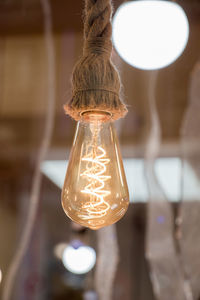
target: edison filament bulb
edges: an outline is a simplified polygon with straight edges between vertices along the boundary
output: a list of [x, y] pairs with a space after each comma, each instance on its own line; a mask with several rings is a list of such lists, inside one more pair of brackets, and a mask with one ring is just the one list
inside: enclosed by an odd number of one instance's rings
[[63, 208], [67, 216], [75, 222], [95, 230], [113, 224], [123, 217], [129, 205], [129, 194], [121, 156], [117, 138], [110, 114], [105, 112], [97, 111], [89, 111], [82, 114], [82, 119], [78, 122], [74, 140], [62, 193], [62, 202]]

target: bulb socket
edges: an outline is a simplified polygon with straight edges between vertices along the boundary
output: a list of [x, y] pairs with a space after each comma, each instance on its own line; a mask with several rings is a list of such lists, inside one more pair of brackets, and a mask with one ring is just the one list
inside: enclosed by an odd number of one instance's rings
[[111, 121], [112, 115], [110, 112], [98, 110], [86, 110], [88, 111], [83, 111], [81, 114], [81, 120], [84, 122], [91, 122], [89, 123], [98, 122], [107, 122]]

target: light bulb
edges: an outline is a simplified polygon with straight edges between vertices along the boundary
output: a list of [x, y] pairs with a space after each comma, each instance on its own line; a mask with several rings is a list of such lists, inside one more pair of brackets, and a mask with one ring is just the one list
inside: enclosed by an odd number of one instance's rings
[[71, 152], [67, 171], [62, 192], [62, 205], [67, 216], [75, 222], [95, 230], [113, 224], [123, 217], [129, 205], [129, 197], [127, 184], [122, 161], [117, 139], [113, 124], [109, 113], [98, 111], [89, 111], [82, 114], [82, 120], [78, 122], [72, 149]]
[[134, 67], [145, 70], [153, 70], [163, 68], [175, 62], [183, 52], [188, 42], [189, 34], [189, 24], [188, 19], [182, 7], [177, 3], [171, 1], [149, 0], [141, 0], [139, 1], [128, 1], [122, 4], [117, 10], [113, 20], [113, 42], [116, 49], [120, 56], [129, 64]]

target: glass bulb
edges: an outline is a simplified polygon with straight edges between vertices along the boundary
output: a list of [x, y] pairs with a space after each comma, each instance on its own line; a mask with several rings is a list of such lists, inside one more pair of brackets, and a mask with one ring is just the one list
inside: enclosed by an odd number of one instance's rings
[[82, 120], [78, 123], [69, 162], [62, 193], [62, 205], [67, 216], [75, 222], [95, 230], [113, 224], [123, 217], [129, 205], [129, 196], [127, 184], [120, 152], [118, 142], [111, 118], [109, 113], [104, 112], [93, 111], [82, 114]]

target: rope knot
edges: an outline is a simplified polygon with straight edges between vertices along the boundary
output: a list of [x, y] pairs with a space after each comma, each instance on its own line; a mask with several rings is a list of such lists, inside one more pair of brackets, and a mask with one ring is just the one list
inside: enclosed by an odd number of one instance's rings
[[106, 40], [101, 38], [101, 37], [97, 37], [89, 40], [86, 40], [85, 43], [83, 53], [85, 55], [93, 54], [106, 56], [106, 57], [110, 58], [112, 50], [112, 44], [111, 40]]

